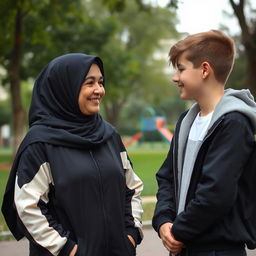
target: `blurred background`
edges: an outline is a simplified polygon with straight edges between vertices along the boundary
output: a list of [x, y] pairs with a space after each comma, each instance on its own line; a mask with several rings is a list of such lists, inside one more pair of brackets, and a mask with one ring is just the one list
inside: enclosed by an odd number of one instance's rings
[[[250, 0], [142, 0], [7, 0], [0, 0], [0, 204], [11, 165], [13, 156], [27, 129], [27, 118], [34, 81], [45, 65], [54, 58], [67, 53], [78, 52], [100, 56], [103, 60], [105, 65], [106, 95], [104, 99], [101, 113], [105, 119], [117, 127], [122, 136], [134, 165], [135, 170], [145, 183], [145, 189], [142, 195], [150, 199], [144, 202], [145, 213], [144, 220], [150, 220], [152, 215], [155, 202], [154, 196], [157, 188], [155, 180], [155, 174], [164, 159], [169, 147], [176, 121], [180, 114], [192, 104], [180, 100], [175, 86], [171, 82], [171, 76], [174, 71], [168, 63], [168, 52], [172, 44], [189, 34], [215, 29], [220, 29], [234, 38], [237, 48], [236, 64], [226, 87], [239, 88], [249, 88], [256, 97], [256, 0]], [[7, 234], [8, 230], [0, 212], [0, 230], [1, 234]]]

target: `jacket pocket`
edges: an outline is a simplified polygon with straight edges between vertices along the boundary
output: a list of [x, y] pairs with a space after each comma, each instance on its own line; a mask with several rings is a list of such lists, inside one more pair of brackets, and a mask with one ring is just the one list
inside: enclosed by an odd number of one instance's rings
[[78, 245], [77, 251], [75, 255], [76, 256], [84, 256], [88, 255], [86, 253], [86, 248], [85, 241], [82, 239], [78, 239], [77, 247]]
[[135, 256], [136, 254], [136, 247], [134, 247], [134, 246], [126, 234], [126, 242], [128, 250], [128, 254], [131, 256]]

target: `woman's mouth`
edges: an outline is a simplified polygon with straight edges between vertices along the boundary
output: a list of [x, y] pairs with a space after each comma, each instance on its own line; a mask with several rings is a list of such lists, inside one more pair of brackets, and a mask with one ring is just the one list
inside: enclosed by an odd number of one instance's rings
[[98, 97], [92, 97], [88, 99], [90, 102], [96, 105], [99, 105], [100, 103], [100, 99], [102, 98]]

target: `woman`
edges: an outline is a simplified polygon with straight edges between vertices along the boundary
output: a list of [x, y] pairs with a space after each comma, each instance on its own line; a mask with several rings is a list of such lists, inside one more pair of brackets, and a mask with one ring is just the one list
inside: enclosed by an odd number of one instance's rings
[[6, 188], [2, 210], [8, 225], [16, 239], [20, 239], [25, 235], [30, 241], [30, 256], [60, 255], [97, 256], [130, 256], [136, 254], [135, 247], [142, 241], [141, 222], [142, 212], [140, 194], [143, 188], [142, 182], [133, 171], [125, 149], [116, 130], [99, 116], [100, 103], [105, 93], [103, 64], [100, 58], [83, 54], [68, 54], [55, 59], [48, 64], [39, 76], [35, 83], [29, 115], [29, 121], [30, 129], [20, 147], [15, 159]]

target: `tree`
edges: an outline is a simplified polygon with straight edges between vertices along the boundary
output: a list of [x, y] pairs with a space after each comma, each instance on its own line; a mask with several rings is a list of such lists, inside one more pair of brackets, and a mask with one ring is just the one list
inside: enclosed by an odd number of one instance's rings
[[[0, 59], [3, 66], [7, 71], [7, 78], [4, 84], [9, 85], [10, 91], [12, 111], [13, 132], [14, 142], [13, 147], [15, 152], [24, 136], [26, 119], [26, 112], [23, 106], [21, 92], [21, 81], [25, 80], [29, 77], [35, 77], [46, 63], [58, 55], [70, 52], [79, 51], [83, 52], [81, 45], [92, 45], [96, 49], [95, 45], [103, 44], [102, 36], [108, 37], [107, 35], [111, 33], [111, 21], [106, 25], [102, 32], [101, 28], [90, 19], [85, 8], [84, 1], [80, 0], [73, 1], [67, 0], [60, 1], [56, 0], [49, 1], [43, 0], [39, 2], [35, 0], [3, 0], [0, 4], [1, 16], [0, 27], [0, 32], [4, 39], [0, 41]], [[100, 38], [100, 40], [90, 40], [91, 36], [91, 29], [97, 27], [94, 39]], [[84, 34], [82, 40], [79, 38]], [[76, 48], [79, 42], [80, 47]]]
[[[167, 64], [167, 52], [166, 55], [166, 61], [158, 62], [154, 60], [153, 56], [155, 51], [161, 47], [160, 44], [161, 39], [177, 37], [175, 26], [175, 14], [169, 9], [144, 5], [142, 10], [135, 0], [125, 2], [127, 3], [122, 11], [115, 14], [118, 26], [116, 34], [103, 49], [102, 56], [106, 64], [106, 71], [107, 85], [106, 90], [107, 96], [104, 101], [104, 108], [107, 119], [116, 126], [120, 125], [118, 121], [123, 110], [127, 106], [131, 107], [129, 104], [133, 98], [145, 98], [145, 103], [150, 97], [152, 105], [154, 96], [158, 96], [161, 92], [160, 88], [164, 85], [166, 89], [168, 83], [167, 76], [164, 72], [165, 65]], [[158, 80], [158, 84], [155, 84], [156, 80]], [[148, 79], [149, 76], [153, 79]]]
[[[48, 35], [54, 43], [45, 44], [40, 42], [36, 44], [26, 42], [29, 51], [37, 54], [27, 57], [26, 68], [23, 72], [26, 77], [35, 77], [45, 64], [54, 57], [69, 52], [81, 52], [98, 55], [103, 59], [105, 65], [106, 89], [106, 96], [103, 102], [104, 106], [104, 114], [107, 120], [117, 127], [120, 116], [126, 104], [130, 101], [133, 94], [144, 96], [142, 91], [149, 91], [150, 85], [152, 88], [152, 80], [146, 79], [146, 75], [154, 73], [158, 77], [163, 76], [163, 63], [159, 63], [159, 68], [157, 69], [152, 61], [152, 52], [159, 47], [159, 39], [176, 35], [174, 25], [174, 19], [175, 15], [168, 10], [161, 8], [146, 8], [146, 10], [141, 10], [136, 1], [133, 0], [128, 2], [122, 11], [111, 12], [99, 1], [88, 1], [85, 8], [82, 16], [78, 14], [70, 13], [68, 17], [62, 21], [62, 26], [48, 27]], [[159, 25], [148, 27], [147, 25], [152, 23]], [[31, 20], [29, 24], [34, 24], [35, 20]], [[42, 13], [42, 18], [47, 14]], [[152, 70], [158, 70], [158, 73], [154, 72]], [[97, 13], [101, 13], [100, 17]]]
[[[25, 116], [25, 112], [23, 108], [21, 100], [20, 83], [20, 70], [22, 55], [22, 40], [23, 20], [26, 14], [26, 13], [23, 9], [23, 1], [1, 1], [1, 28], [5, 31], [1, 31], [1, 34], [5, 36], [5, 40], [1, 40], [0, 48], [5, 50], [5, 52], [1, 52], [1, 58], [5, 61], [8, 72], [8, 78], [10, 82], [10, 87], [12, 107], [13, 123], [15, 137], [14, 138], [15, 149], [20, 142], [23, 136], [24, 130]], [[9, 51], [6, 50], [6, 45], [10, 45], [11, 50]], [[9, 28], [12, 33], [7, 32]]]
[[2, 125], [9, 124], [11, 120], [10, 119], [11, 114], [10, 111], [9, 100], [8, 99], [4, 100], [0, 100], [0, 128]]
[[[26, 113], [23, 107], [21, 93], [21, 72], [24, 53], [23, 51], [24, 47], [24, 38], [30, 35], [30, 31], [26, 30], [27, 26], [26, 19], [38, 12], [47, 5], [50, 5], [49, 1], [45, 0], [40, 1], [40, 4], [38, 1], [20, 0], [13, 1], [3, 0], [0, 5], [1, 17], [0, 25], [1, 29], [0, 31], [3, 38], [0, 43], [1, 54], [0, 55], [1, 62], [7, 71], [7, 76], [10, 87], [10, 91], [12, 111], [12, 115], [14, 142], [14, 150], [16, 151], [18, 146], [23, 138], [26, 119]], [[34, 27], [34, 31], [36, 31], [37, 27]]]
[[[4, 85], [9, 86], [12, 105], [12, 113], [14, 144], [15, 152], [23, 136], [26, 119], [26, 114], [23, 106], [21, 84], [29, 78], [34, 79], [48, 62], [56, 56], [72, 52], [80, 52], [102, 56], [105, 63], [107, 84], [107, 96], [105, 102], [105, 112], [107, 119], [115, 125], [118, 121], [121, 112], [134, 91], [141, 94], [153, 84], [149, 81], [147, 85], [142, 84], [148, 72], [153, 73], [152, 54], [158, 46], [159, 39], [168, 37], [175, 34], [174, 25], [175, 14], [164, 8], [152, 7], [137, 0], [128, 1], [122, 0], [77, 0], [73, 1], [67, 0], [43, 0], [39, 2], [35, 0], [1, 0], [0, 5], [1, 18], [0, 23], [0, 32], [4, 39], [0, 41], [0, 60], [3, 66], [7, 71], [7, 78]], [[125, 3], [122, 7], [118, 6], [117, 2]], [[162, 76], [162, 70], [157, 74]]]
[[[244, 47], [245, 53], [247, 60], [247, 66], [246, 70], [247, 70], [246, 74], [245, 87], [248, 87], [256, 98], [256, 83], [255, 85], [256, 77], [256, 71], [255, 73], [256, 65], [256, 20], [254, 17], [248, 18], [245, 17], [249, 15], [245, 15], [245, 8], [246, 4], [244, 0], [239, 0], [237, 3], [233, 0], [229, 0], [230, 3], [233, 9], [234, 13], [238, 20], [241, 30], [241, 41]], [[248, 6], [249, 6], [252, 13], [256, 12], [252, 8], [248, 2]]]

